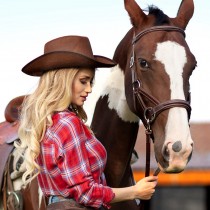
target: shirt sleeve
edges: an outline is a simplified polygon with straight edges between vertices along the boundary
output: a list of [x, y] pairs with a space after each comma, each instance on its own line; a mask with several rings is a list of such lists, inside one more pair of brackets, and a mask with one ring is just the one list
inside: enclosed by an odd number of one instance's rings
[[95, 182], [92, 175], [89, 161], [88, 156], [88, 152], [86, 148], [86, 141], [87, 139], [84, 130], [82, 122], [78, 117], [74, 116], [75, 117], [65, 117], [60, 120], [60, 127], [62, 127], [56, 135], [61, 145], [59, 149], [59, 155], [56, 157], [58, 161], [58, 165], [61, 175], [64, 180], [69, 186], [70, 195], [79, 203], [87, 206], [91, 206], [97, 208], [101, 207], [102, 205], [109, 208], [109, 203], [114, 198], [114, 194], [111, 188], [100, 183]]

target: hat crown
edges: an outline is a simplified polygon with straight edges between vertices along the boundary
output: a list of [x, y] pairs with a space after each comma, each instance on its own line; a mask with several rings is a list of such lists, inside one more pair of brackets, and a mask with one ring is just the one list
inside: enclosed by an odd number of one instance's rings
[[44, 47], [44, 54], [34, 59], [23, 67], [22, 70], [25, 73], [32, 76], [42, 76], [45, 72], [55, 70], [61, 69], [84, 68], [91, 68], [91, 69], [116, 66], [116, 64], [114, 61], [106, 57], [98, 55], [93, 55], [93, 54], [90, 42], [88, 38], [81, 36], [74, 35], [72, 36], [65, 36], [54, 39], [46, 43]]
[[92, 59], [94, 59], [94, 57], [90, 43], [89, 39], [87, 37], [77, 36], [65, 36], [55, 39], [54, 39], [46, 43], [44, 49], [44, 54], [55, 52], [71, 52], [83, 55]]

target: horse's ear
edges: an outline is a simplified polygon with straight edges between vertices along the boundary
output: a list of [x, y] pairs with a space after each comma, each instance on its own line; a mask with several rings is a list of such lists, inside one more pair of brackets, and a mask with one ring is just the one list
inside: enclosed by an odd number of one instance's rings
[[129, 15], [131, 20], [132, 25], [136, 28], [140, 25], [142, 25], [145, 20], [146, 22], [147, 17], [146, 15], [135, 1], [136, 0], [124, 0], [124, 2], [125, 8]]
[[176, 25], [183, 29], [185, 29], [188, 23], [192, 17], [194, 12], [194, 5], [193, 0], [182, 0], [181, 4], [178, 11], [177, 16], [175, 19], [174, 17], [174, 21]]

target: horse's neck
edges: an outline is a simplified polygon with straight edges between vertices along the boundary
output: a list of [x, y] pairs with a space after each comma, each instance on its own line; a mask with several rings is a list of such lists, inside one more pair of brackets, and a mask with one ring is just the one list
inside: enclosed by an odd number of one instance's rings
[[127, 101], [125, 95], [124, 72], [123, 74], [122, 70], [118, 67], [120, 66], [117, 66], [112, 69], [112, 70], [109, 77], [108, 77], [105, 88], [102, 90], [101, 97], [103, 97], [107, 95], [108, 99], [108, 106], [110, 110], [115, 110], [120, 119], [125, 122], [132, 123], [138, 122], [139, 120], [137, 116], [131, 112], [128, 106]]
[[[99, 119], [103, 119], [104, 115], [107, 118], [110, 114], [110, 119], [111, 121], [115, 120], [115, 124], [122, 123], [123, 121], [124, 127], [128, 126], [130, 129], [130, 124], [137, 123], [138, 125], [139, 119], [132, 111], [131, 113], [130, 109], [129, 109], [125, 95], [124, 73], [123, 72], [118, 65], [113, 68], [108, 76], [104, 85], [99, 84], [102, 88], [100, 92], [100, 95], [98, 95], [98, 99], [94, 112], [94, 117], [92, 121], [93, 124], [95, 120], [98, 121]], [[96, 109], [100, 109], [105, 111], [98, 114], [96, 114]], [[94, 89], [98, 89], [97, 85]], [[104, 101], [104, 103], [103, 103], [99, 101]], [[116, 115], [115, 117], [112, 115]], [[120, 129], [122, 129], [121, 126]]]
[[122, 180], [124, 175], [130, 164], [131, 153], [132, 153], [135, 143], [138, 131], [138, 125], [139, 119], [129, 110], [127, 102], [126, 102], [124, 86], [124, 75], [120, 68], [117, 66], [112, 69], [112, 70], [109, 76], [98, 100], [95, 108], [92, 122], [91, 127], [97, 138], [102, 142], [106, 149], [108, 154], [108, 160], [106, 170], [106, 176], [109, 184], [114, 186], [118, 186]]

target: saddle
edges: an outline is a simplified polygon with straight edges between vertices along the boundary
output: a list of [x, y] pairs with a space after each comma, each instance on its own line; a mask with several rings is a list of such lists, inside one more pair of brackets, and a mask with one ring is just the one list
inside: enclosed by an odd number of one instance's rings
[[17, 139], [18, 139], [18, 129], [19, 123], [17, 122], [10, 123], [6, 121], [1, 123], [0, 124], [0, 152], [1, 156], [0, 161], [0, 187], [2, 188], [4, 172], [4, 169], [10, 153], [11, 153], [14, 148], [13, 142]]
[[7, 201], [6, 200], [6, 195], [5, 197], [6, 191], [6, 185], [10, 185], [10, 189], [12, 186], [11, 182], [9, 183], [8, 184], [9, 172], [9, 165], [11, 157], [11, 154], [14, 149], [14, 144], [13, 146], [14, 141], [18, 139], [18, 129], [19, 125], [18, 118], [18, 114], [22, 103], [25, 96], [20, 96], [16, 98], [15, 98], [8, 103], [5, 110], [5, 121], [0, 123], [0, 152], [1, 156], [0, 161], [0, 188], [3, 193], [2, 197], [4, 205], [5, 206]]
[[[1, 153], [0, 162], [0, 191], [1, 189], [0, 198], [0, 209], [9, 210], [24, 210], [28, 209], [33, 210], [46, 210], [46, 204], [45, 199], [42, 194], [39, 190], [37, 179], [32, 180], [30, 184], [23, 187], [22, 179], [22, 175], [25, 170], [25, 166], [23, 163], [23, 158], [19, 151], [14, 147], [14, 141], [18, 139], [19, 118], [19, 114], [24, 98], [28, 96], [23, 95], [15, 98], [10, 101], [6, 107], [5, 112], [5, 121], [0, 123], [0, 155]], [[22, 152], [24, 153], [24, 149]]]
[[11, 153], [14, 148], [13, 142], [17, 139], [18, 139], [18, 129], [19, 125], [18, 118], [18, 114], [22, 103], [25, 97], [26, 96], [20, 96], [11, 100], [6, 107], [5, 112], [5, 117], [6, 121], [0, 123], [0, 152], [1, 156], [0, 161], [0, 187], [2, 188], [3, 177], [4, 169], [10, 153]]

